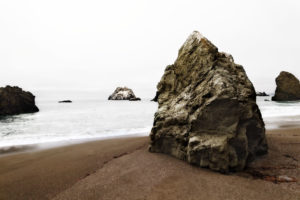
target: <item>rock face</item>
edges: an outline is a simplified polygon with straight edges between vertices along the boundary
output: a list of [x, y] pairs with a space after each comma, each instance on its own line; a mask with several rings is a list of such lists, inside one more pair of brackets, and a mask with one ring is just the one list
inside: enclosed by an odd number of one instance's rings
[[256, 95], [259, 96], [269, 96], [267, 93], [263, 92], [257, 92]]
[[150, 136], [151, 140], [149, 151], [169, 154], [192, 164], [222, 172], [235, 171], [243, 170], [247, 163], [254, 159], [257, 156], [267, 153], [268, 148], [265, 133], [264, 123], [259, 109], [256, 103], [256, 95], [254, 87], [248, 78], [242, 66], [235, 64], [231, 55], [224, 53], [220, 53], [217, 48], [209, 40], [202, 36], [199, 32], [194, 31], [179, 50], [178, 57], [174, 64], [167, 66], [163, 76], [158, 84], [156, 98], [159, 105], [158, 110], [155, 114], [154, 123]]
[[276, 83], [277, 87], [275, 92], [275, 96], [273, 97], [272, 98], [273, 101], [289, 101], [300, 100], [300, 83], [298, 79], [292, 74], [288, 72], [282, 71], [276, 79]]
[[124, 100], [137, 101], [141, 100], [140, 98], [136, 97], [132, 90], [126, 87], [117, 87], [113, 94], [110, 95], [108, 99], [109, 100]]
[[39, 110], [35, 104], [35, 96], [32, 95], [32, 93], [24, 91], [20, 88], [16, 87], [7, 86], [3, 88], [0, 88], [0, 115], [11, 115], [25, 113], [29, 113], [38, 112]]

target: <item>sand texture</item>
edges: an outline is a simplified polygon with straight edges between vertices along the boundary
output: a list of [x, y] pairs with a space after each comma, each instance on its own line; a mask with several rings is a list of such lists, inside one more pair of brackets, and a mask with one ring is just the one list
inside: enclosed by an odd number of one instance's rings
[[[145, 199], [156, 199], [215, 200], [278, 200], [300, 200], [300, 162], [300, 129], [282, 129], [266, 132], [269, 146], [269, 154], [258, 159], [243, 172], [229, 174], [225, 175], [220, 173], [190, 165], [185, 162], [164, 154], [147, 152], [149, 137], [126, 138], [98, 141], [57, 148], [29, 153], [22, 153], [0, 157], [0, 199], [23, 199], [59, 199], [63, 200], [74, 199], [120, 199], [124, 200]], [[292, 182], [280, 182], [286, 178]]]

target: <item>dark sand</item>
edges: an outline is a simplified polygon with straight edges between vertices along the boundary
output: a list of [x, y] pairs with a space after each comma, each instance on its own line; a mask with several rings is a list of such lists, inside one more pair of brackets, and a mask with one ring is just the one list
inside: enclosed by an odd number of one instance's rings
[[[246, 172], [225, 175], [196, 167], [166, 155], [147, 152], [148, 137], [126, 138], [91, 142], [35, 152], [22, 153], [0, 157], [0, 200], [18, 199], [22, 200], [33, 199], [59, 199], [63, 200], [74, 199], [118, 199], [122, 200], [147, 199], [166, 200], [170, 199], [225, 200], [262, 200], [300, 200], [300, 155], [300, 129], [283, 129], [279, 130], [268, 131], [269, 154], [260, 158], [250, 165]], [[285, 175], [292, 178], [297, 182], [276, 183], [278, 175]]]

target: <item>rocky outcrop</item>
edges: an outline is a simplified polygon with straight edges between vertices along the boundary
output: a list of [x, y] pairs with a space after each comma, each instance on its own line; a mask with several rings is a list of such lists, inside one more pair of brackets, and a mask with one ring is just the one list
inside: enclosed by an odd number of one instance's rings
[[300, 83], [298, 79], [292, 74], [288, 72], [282, 71], [276, 79], [276, 83], [277, 87], [275, 92], [275, 96], [273, 97], [272, 98], [273, 101], [291, 101], [300, 100]]
[[0, 115], [11, 115], [25, 113], [29, 113], [38, 112], [39, 110], [35, 104], [35, 96], [32, 95], [32, 93], [24, 91], [21, 88], [17, 87], [6, 86], [5, 88], [1, 87], [0, 90]]
[[61, 101], [57, 102], [59, 103], [72, 103], [72, 101], [70, 100], [63, 100]]
[[258, 92], [257, 91], [256, 96], [269, 96], [267, 93], [263, 92]]
[[154, 124], [150, 134], [151, 142], [149, 147], [149, 151], [169, 154], [192, 164], [218, 171], [223, 172], [243, 170], [248, 162], [252, 160], [257, 156], [267, 153], [267, 143], [265, 135], [265, 126], [259, 109], [256, 103], [256, 95], [254, 87], [248, 78], [242, 66], [235, 64], [231, 55], [219, 52], [217, 48], [207, 39], [198, 32], [194, 31], [189, 37], [180, 49], [175, 63], [166, 67], [164, 74], [157, 86], [157, 93], [156, 98], [159, 105], [157, 112], [155, 113]]
[[136, 97], [132, 90], [126, 87], [117, 87], [113, 94], [110, 95], [108, 99], [109, 100], [124, 100], [137, 101], [141, 100], [140, 98]]

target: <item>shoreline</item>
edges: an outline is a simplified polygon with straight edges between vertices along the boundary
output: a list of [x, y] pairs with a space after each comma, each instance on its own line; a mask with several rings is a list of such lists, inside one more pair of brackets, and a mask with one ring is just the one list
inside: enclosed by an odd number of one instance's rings
[[[150, 135], [147, 133], [135, 133], [133, 134], [128, 134], [109, 136], [103, 136], [87, 138], [74, 139], [57, 141], [47, 142], [43, 143], [25, 144], [15, 145], [0, 147], [0, 158], [3, 157], [21, 153], [32, 152], [36, 152], [51, 149], [70, 146], [85, 143], [93, 142], [98, 141], [102, 141], [114, 139], [130, 138], [141, 137], [147, 137]], [[270, 128], [267, 129], [266, 132], [272, 132], [278, 130], [300, 129], [300, 125], [297, 120], [293, 122], [290, 120], [287, 122], [279, 122], [277, 121], [273, 123], [276, 124], [276, 127]], [[298, 118], [300, 123], [300, 116], [294, 116]], [[276, 117], [276, 119], [280, 119], [280, 117]], [[288, 118], [295, 118], [292, 116]], [[270, 124], [267, 126], [271, 126]]]
[[128, 134], [112, 136], [99, 137], [87, 138], [75, 139], [59, 141], [56, 141], [44, 143], [24, 144], [8, 146], [0, 147], [0, 158], [6, 156], [8, 156], [20, 153], [37, 152], [50, 149], [65, 147], [75, 145], [92, 142], [99, 141], [111, 140], [113, 139], [132, 138], [147, 137], [149, 136], [145, 133], [146, 134], [140, 133], [137, 133], [133, 134]]
[[[147, 152], [149, 137], [130, 137], [93, 141], [48, 149], [12, 154], [0, 157], [0, 199], [92, 199], [184, 199], [204, 199], [208, 197], [212, 200], [219, 199], [273, 199], [288, 200], [299, 199], [300, 193], [300, 162], [300, 128], [294, 129], [285, 129], [267, 130], [267, 136], [269, 147], [269, 153], [255, 160], [242, 172], [226, 175], [190, 165], [187, 163], [164, 154], [152, 153]], [[280, 177], [292, 178], [292, 182], [278, 182]]]
[[267, 132], [268, 131], [280, 129], [287, 129], [296, 128], [300, 128], [300, 115], [296, 115], [294, 116], [283, 116], [263, 117], [265, 124]]

